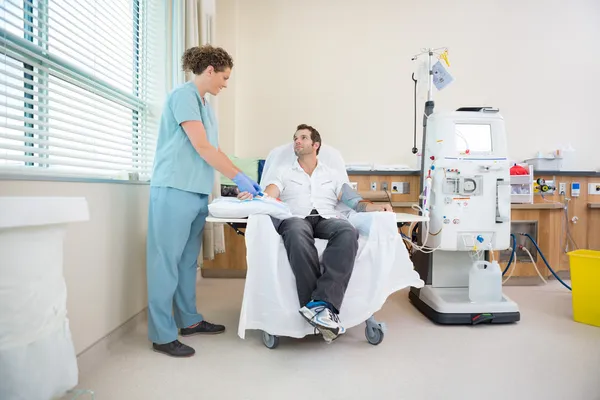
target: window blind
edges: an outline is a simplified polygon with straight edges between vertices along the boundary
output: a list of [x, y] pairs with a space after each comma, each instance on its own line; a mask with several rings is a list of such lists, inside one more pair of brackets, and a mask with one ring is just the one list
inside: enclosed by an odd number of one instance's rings
[[164, 12], [162, 2], [149, 0], [0, 0], [0, 173], [5, 172], [146, 180], [150, 178], [164, 88]]

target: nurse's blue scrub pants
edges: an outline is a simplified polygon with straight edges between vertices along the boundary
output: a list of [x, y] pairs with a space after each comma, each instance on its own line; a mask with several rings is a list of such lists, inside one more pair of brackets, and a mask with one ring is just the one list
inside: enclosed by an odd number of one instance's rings
[[147, 248], [147, 275], [149, 310], [148, 337], [153, 343], [160, 344], [171, 342], [178, 339], [178, 328], [184, 328], [202, 321], [203, 317], [196, 310], [196, 292], [197, 260], [200, 251], [202, 234], [208, 212], [208, 196], [167, 187], [151, 187], [149, 209]]

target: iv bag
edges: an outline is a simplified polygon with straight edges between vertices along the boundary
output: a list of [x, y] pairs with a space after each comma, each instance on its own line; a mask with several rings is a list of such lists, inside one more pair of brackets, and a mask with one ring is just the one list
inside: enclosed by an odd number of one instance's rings
[[432, 67], [433, 77], [433, 83], [435, 87], [439, 90], [443, 89], [447, 86], [454, 81], [454, 79], [444, 66], [440, 60]]

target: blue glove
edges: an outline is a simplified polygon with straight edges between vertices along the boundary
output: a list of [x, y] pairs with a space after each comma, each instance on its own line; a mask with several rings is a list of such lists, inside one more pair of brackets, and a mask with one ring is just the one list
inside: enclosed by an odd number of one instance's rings
[[260, 185], [254, 181], [242, 172], [238, 172], [238, 173], [232, 180], [238, 187], [241, 192], [247, 192], [253, 195], [251, 196], [263, 195]]

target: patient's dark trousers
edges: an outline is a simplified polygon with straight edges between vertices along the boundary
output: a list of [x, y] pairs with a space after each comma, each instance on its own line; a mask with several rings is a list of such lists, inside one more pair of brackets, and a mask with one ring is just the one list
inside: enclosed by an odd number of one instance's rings
[[[327, 219], [317, 215], [312, 215], [305, 218], [291, 218], [283, 220], [272, 219], [276, 229], [283, 239], [291, 267], [295, 276], [298, 295], [301, 307], [312, 301], [325, 301], [329, 303], [339, 312], [353, 269], [358, 247], [358, 232], [347, 220], [333, 218]], [[317, 250], [315, 246], [315, 238], [328, 240], [328, 244], [322, 256], [322, 270], [320, 264]], [[310, 214], [317, 214], [316, 209]]]

